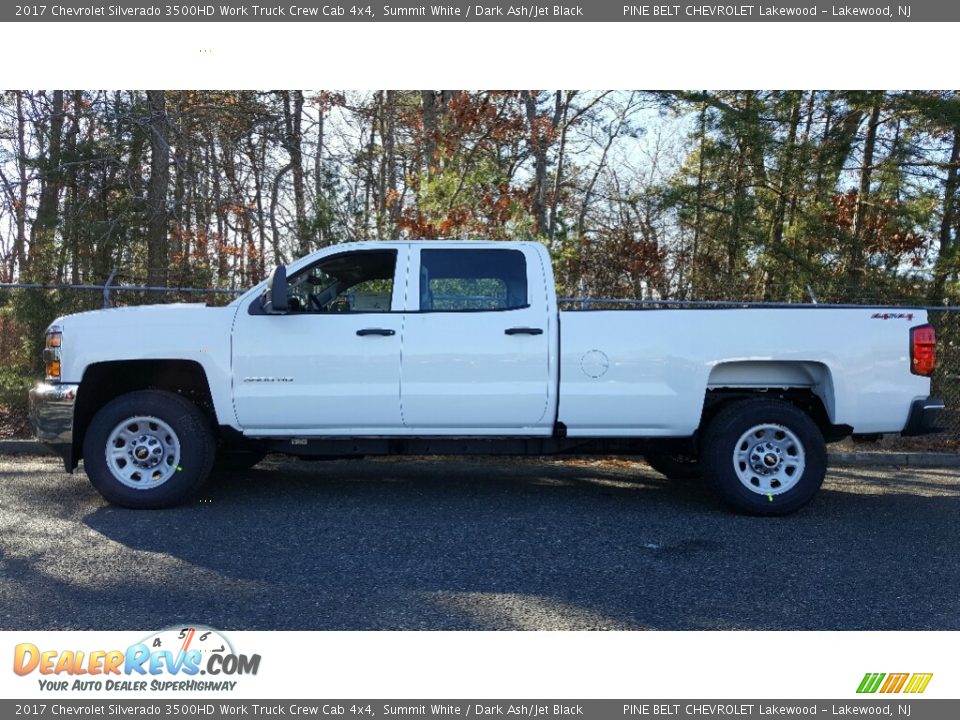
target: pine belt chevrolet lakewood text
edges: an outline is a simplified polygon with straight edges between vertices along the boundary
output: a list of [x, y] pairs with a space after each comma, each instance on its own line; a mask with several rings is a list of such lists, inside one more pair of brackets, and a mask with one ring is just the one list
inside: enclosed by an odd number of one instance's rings
[[537, 242], [357, 242], [329, 247], [283, 268], [224, 308], [185, 304], [109, 309], [58, 318], [46, 334], [46, 381], [31, 390], [31, 415], [37, 437], [63, 456], [68, 472], [82, 459], [91, 483], [111, 502], [130, 507], [158, 508], [182, 502], [201, 486], [214, 467], [251, 467], [269, 451], [315, 459], [395, 454], [644, 454], [656, 470], [670, 476], [704, 476], [730, 506], [749, 513], [781, 515], [797, 510], [813, 498], [826, 474], [826, 443], [848, 436], [929, 432], [943, 403], [929, 397], [936, 338], [924, 311], [882, 308], [706, 309], [559, 311], [549, 255]]

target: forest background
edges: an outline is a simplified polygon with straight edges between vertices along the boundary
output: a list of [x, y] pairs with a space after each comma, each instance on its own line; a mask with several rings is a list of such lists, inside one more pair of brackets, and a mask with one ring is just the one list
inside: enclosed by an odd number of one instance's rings
[[[101, 307], [101, 293], [61, 287], [107, 282], [178, 288], [243, 289], [260, 281], [271, 268], [328, 245], [358, 239], [446, 238], [541, 241], [554, 258], [560, 295], [621, 298], [908, 304], [943, 307], [960, 305], [960, 95], [955, 91], [249, 91], [139, 91], [41, 90], [0, 94], [0, 282], [62, 286], [47, 290], [0, 289], [0, 436], [24, 434], [25, 389], [38, 373], [42, 330], [59, 313]], [[932, 315], [941, 335], [939, 390], [960, 405], [960, 314], [943, 311]], [[164, 294], [118, 293], [116, 303], [188, 300], [228, 301], [230, 295], [189, 296], [173, 291]], [[952, 419], [946, 443], [960, 445], [960, 413]]]

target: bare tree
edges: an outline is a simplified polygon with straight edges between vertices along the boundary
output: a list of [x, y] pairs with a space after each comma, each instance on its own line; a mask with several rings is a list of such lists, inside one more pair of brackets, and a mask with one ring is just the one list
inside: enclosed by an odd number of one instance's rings
[[169, 257], [167, 194], [169, 184], [170, 156], [169, 135], [165, 93], [161, 90], [147, 90], [147, 105], [149, 112], [148, 123], [151, 154], [147, 204], [148, 219], [147, 226], [147, 281], [149, 285], [162, 286], [167, 284], [167, 276]]

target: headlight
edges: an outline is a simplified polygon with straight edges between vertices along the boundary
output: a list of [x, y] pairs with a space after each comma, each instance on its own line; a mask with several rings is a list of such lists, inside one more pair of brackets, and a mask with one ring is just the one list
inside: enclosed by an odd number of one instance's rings
[[57, 328], [52, 328], [46, 333], [45, 348], [43, 354], [45, 367], [46, 381], [59, 382], [61, 378], [61, 354], [62, 332]]

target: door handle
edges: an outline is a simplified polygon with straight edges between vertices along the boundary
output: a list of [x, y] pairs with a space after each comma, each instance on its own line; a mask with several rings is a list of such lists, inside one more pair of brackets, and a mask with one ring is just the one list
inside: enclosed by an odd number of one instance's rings
[[543, 334], [543, 330], [539, 328], [521, 327], [516, 327], [512, 328], [505, 329], [505, 335], [518, 335], [522, 334], [531, 335], [539, 335]]
[[382, 328], [366, 328], [357, 330], [356, 334], [359, 336], [379, 335], [380, 336], [391, 336], [395, 335], [395, 330]]

